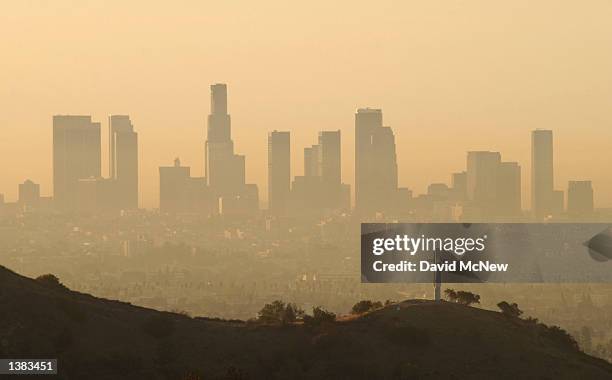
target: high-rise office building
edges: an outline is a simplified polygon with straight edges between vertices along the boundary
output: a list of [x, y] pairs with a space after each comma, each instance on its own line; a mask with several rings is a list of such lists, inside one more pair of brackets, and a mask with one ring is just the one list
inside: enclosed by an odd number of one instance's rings
[[332, 186], [338, 186], [341, 182], [341, 134], [339, 130], [335, 131], [320, 131], [318, 139], [319, 145], [318, 154], [318, 159], [320, 170], [320, 175], [324, 184]]
[[290, 184], [291, 180], [290, 173], [290, 132], [277, 131], [269, 132], [268, 139], [268, 194], [269, 210], [274, 213], [283, 214], [286, 210], [290, 190]]
[[319, 177], [321, 173], [320, 172], [320, 145], [311, 145], [313, 146], [304, 148], [304, 160], [303, 158], [304, 166], [304, 177]]
[[467, 171], [466, 186], [467, 198], [478, 211], [479, 216], [489, 216], [494, 214], [497, 201], [497, 185], [499, 168], [501, 161], [501, 155], [499, 152], [479, 151], [470, 151], [467, 155]]
[[138, 135], [135, 131], [128, 115], [111, 115], [109, 118], [109, 174], [114, 187], [112, 203], [117, 207], [124, 209], [134, 209], [138, 208]]
[[76, 196], [74, 200], [75, 206], [75, 210], [82, 213], [96, 213], [105, 212], [116, 208], [116, 187], [114, 181], [107, 178], [96, 177], [91, 177], [77, 180], [77, 187]]
[[40, 198], [40, 185], [35, 183], [28, 179], [18, 186], [18, 202], [22, 208], [34, 209], [39, 206]]
[[335, 131], [323, 131], [319, 132], [317, 154], [318, 174], [320, 178], [321, 194], [321, 203], [325, 209], [335, 210], [346, 209], [347, 196], [350, 210], [350, 186], [342, 184], [341, 175], [341, 133], [339, 129]]
[[160, 212], [181, 212], [190, 211], [189, 194], [191, 180], [190, 175], [190, 167], [181, 166], [180, 158], [176, 158], [172, 167], [159, 167], [160, 189]]
[[359, 109], [355, 115], [355, 182], [356, 208], [358, 212], [369, 214], [376, 212], [391, 212], [397, 208], [397, 168], [395, 140], [391, 127], [383, 127], [382, 110], [366, 108]]
[[461, 171], [463, 172], [453, 173], [451, 179], [451, 183], [453, 199], [457, 201], [465, 201], [467, 194], [467, 171]]
[[372, 135], [371, 140], [372, 163], [374, 164], [371, 168], [370, 176], [373, 176], [374, 182], [370, 181], [370, 186], [378, 187], [377, 198], [382, 196], [391, 201], [390, 207], [394, 205], [395, 197], [398, 186], [398, 172], [395, 141], [394, 133], [390, 127], [383, 127], [375, 129]]
[[201, 214], [205, 215], [216, 214], [219, 200], [212, 196], [207, 185], [204, 177], [191, 177], [190, 167], [182, 166], [180, 159], [176, 158], [173, 166], [163, 167], [159, 167], [160, 189], [160, 211], [164, 213], [182, 213]]
[[54, 201], [57, 207], [62, 210], [74, 209], [75, 205], [73, 201], [76, 196], [79, 179], [92, 178], [99, 178], [101, 174], [101, 146], [100, 123], [92, 122], [91, 116], [57, 115], [53, 117], [53, 173]]
[[[257, 204], [252, 210], [256, 198], [258, 203], [258, 197], [253, 197], [253, 191], [257, 189], [256, 185], [246, 185], [245, 180], [245, 156], [234, 154], [234, 146], [231, 136], [231, 119], [228, 113], [227, 98], [227, 84], [213, 84], [211, 88], [211, 112], [208, 117], [207, 138], [205, 145], [205, 173], [207, 185], [211, 192], [224, 206], [224, 210], [232, 210], [232, 213], [249, 212], [254, 211], [258, 208]], [[245, 206], [250, 209], [240, 209]]]
[[320, 145], [313, 145], [310, 147], [306, 147], [303, 152], [304, 156], [303, 162], [304, 164], [304, 176], [295, 176], [292, 183], [290, 197], [290, 206], [292, 215], [315, 214], [319, 213], [323, 207], [322, 202], [324, 198], [323, 188], [321, 184], [320, 167]]
[[321, 131], [318, 136], [318, 144], [304, 149], [304, 175], [295, 177], [291, 191], [291, 205], [294, 213], [319, 213], [323, 211], [330, 211], [345, 210], [350, 208], [350, 186], [341, 183], [341, 136], [340, 131]]
[[372, 165], [371, 161], [372, 151], [372, 135], [377, 128], [382, 128], [383, 123], [382, 110], [366, 108], [364, 109], [359, 109], [355, 115], [355, 207], [357, 211], [367, 212], [374, 201], [371, 198], [372, 194], [371, 185], [369, 181]]
[[538, 129], [531, 132], [531, 204], [532, 212], [536, 218], [541, 219], [551, 215], [552, 207], [554, 186], [553, 163], [553, 134], [551, 130], [546, 130]]
[[591, 181], [569, 181], [567, 193], [567, 213], [570, 218], [585, 218], [593, 215], [594, 207], [593, 190]]
[[427, 194], [428, 196], [442, 200], [448, 199], [449, 198], [450, 190], [446, 184], [442, 183], [433, 183], [428, 185], [427, 190]]
[[517, 162], [501, 162], [501, 153], [486, 151], [472, 151], [467, 153], [467, 170], [464, 177], [462, 172], [453, 177], [453, 184], [457, 183], [457, 187], [461, 188], [465, 179], [465, 216], [469, 217], [502, 218], [515, 218], [520, 216], [522, 212], [521, 203], [521, 168]]
[[239, 156], [234, 154], [234, 146], [231, 137], [231, 120], [230, 116], [227, 112], [227, 86], [224, 84], [215, 84], [211, 86], [211, 113], [208, 117], [207, 139], [205, 149], [205, 167], [207, 182], [210, 188], [220, 196], [234, 195], [240, 192], [245, 183], [244, 174], [245, 170], [244, 165], [244, 156]]
[[504, 217], [518, 217], [522, 214], [521, 199], [521, 168], [519, 164], [515, 162], [501, 162], [498, 170], [497, 191], [497, 210], [496, 215]]

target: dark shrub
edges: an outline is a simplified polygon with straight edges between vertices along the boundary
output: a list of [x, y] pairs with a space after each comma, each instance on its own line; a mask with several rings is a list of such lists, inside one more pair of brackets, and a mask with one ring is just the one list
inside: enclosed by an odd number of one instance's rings
[[468, 306], [475, 304], [480, 303], [480, 296], [474, 293], [467, 291], [457, 291], [450, 289], [445, 289], [444, 294], [445, 292], [445, 297], [449, 302], [453, 302], [461, 304]]
[[534, 325], [537, 325], [539, 322], [538, 318], [528, 317], [527, 318], [523, 319], [527, 322]]
[[471, 292], [465, 291], [458, 291], [456, 294], [456, 302], [468, 306], [475, 304], [480, 303], [480, 295]]
[[351, 314], [361, 314], [378, 309], [382, 308], [383, 304], [379, 301], [374, 302], [370, 300], [362, 300], [357, 303], [353, 306], [351, 310]]
[[518, 305], [515, 303], [510, 304], [505, 301], [501, 302], [497, 304], [498, 307], [501, 311], [503, 315], [508, 317], [511, 318], [519, 318], [522, 313], [523, 315], [523, 311], [519, 309]]
[[334, 322], [336, 319], [336, 314], [328, 311], [320, 307], [313, 307], [313, 316], [304, 315], [304, 323], [307, 325], [317, 326], [326, 323]]
[[60, 281], [58, 277], [52, 274], [43, 274], [45, 275], [38, 276], [35, 280], [46, 286], [51, 288], [66, 289], [66, 288]]
[[446, 299], [450, 302], [456, 302], [457, 300], [457, 292], [453, 289], [452, 289], [449, 288], [444, 291]]
[[285, 304], [283, 301], [278, 300], [266, 305], [258, 312], [258, 322], [277, 324], [285, 324], [292, 323], [304, 317], [304, 311], [294, 304], [290, 303]]

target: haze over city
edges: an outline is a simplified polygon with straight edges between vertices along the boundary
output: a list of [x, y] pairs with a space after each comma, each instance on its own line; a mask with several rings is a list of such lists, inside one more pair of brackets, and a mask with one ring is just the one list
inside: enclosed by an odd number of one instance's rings
[[308, 1], [248, 0], [158, 2], [147, 0], [4, 0], [0, 6], [1, 61], [0, 68], [0, 307], [0, 374], [56, 374], [61, 379], [441, 379], [499, 378], [612, 379], [612, 170], [612, 2], [555, 0]]
[[[564, 189], [569, 179], [592, 179], [598, 207], [612, 207], [612, 184], [608, 169], [612, 154], [608, 149], [612, 136], [610, 49], [612, 5], [602, 1], [579, 4], [549, 1], [534, 3], [523, 1], [506, 4], [486, 2], [430, 2], [426, 4], [383, 2], [374, 4], [347, 2], [311, 2], [307, 5], [267, 2], [187, 3], [171, 7], [142, 2], [57, 1], [52, 8], [41, 2], [6, 2], [0, 20], [0, 30], [6, 37], [1, 74], [0, 102], [4, 105], [0, 121], [7, 127], [0, 148], [3, 171], [0, 188], [8, 200], [16, 200], [17, 184], [28, 178], [40, 184], [43, 195], [52, 195], [52, 114], [85, 114], [100, 122], [105, 137], [108, 114], [129, 114], [140, 138], [141, 207], [158, 207], [158, 166], [170, 165], [177, 156], [197, 174], [203, 174], [206, 116], [209, 112], [209, 83], [227, 82], [235, 150], [246, 157], [247, 182], [257, 183], [261, 200], [266, 201], [267, 132], [276, 129], [292, 132], [292, 175], [302, 174], [302, 148], [315, 143], [318, 130], [342, 130], [343, 181], [353, 185], [354, 151], [354, 113], [358, 107], [376, 107], [384, 110], [384, 124], [393, 127], [396, 137], [400, 185], [422, 194], [430, 182], [449, 182], [449, 173], [463, 169], [466, 150], [495, 150], [523, 166], [523, 208], [529, 208], [529, 131], [541, 127], [555, 130], [556, 187]], [[107, 147], [103, 145], [103, 175], [108, 173]]]

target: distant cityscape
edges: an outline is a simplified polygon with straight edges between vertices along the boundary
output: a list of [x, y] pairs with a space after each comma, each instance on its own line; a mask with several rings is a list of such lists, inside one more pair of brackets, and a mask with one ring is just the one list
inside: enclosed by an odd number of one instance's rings
[[[297, 303], [307, 310], [319, 304], [337, 313], [346, 311], [359, 300], [394, 300], [432, 297], [431, 284], [362, 284], [360, 273], [360, 223], [364, 221], [404, 222], [501, 221], [612, 221], [610, 210], [594, 208], [591, 182], [570, 180], [564, 192], [554, 187], [553, 134], [550, 130], [534, 130], [531, 135], [531, 197], [533, 208], [527, 211], [521, 204], [521, 164], [504, 161], [500, 152], [468, 151], [464, 170], [450, 175], [450, 183], [432, 183], [425, 194], [416, 195], [399, 185], [394, 131], [384, 124], [381, 109], [363, 108], [355, 112], [355, 189], [341, 182], [341, 131], [321, 131], [304, 150], [304, 175], [291, 175], [291, 131], [270, 131], [268, 135], [268, 208], [261, 210], [258, 187], [245, 181], [245, 156], [235, 153], [225, 84], [211, 85], [211, 110], [208, 120], [206, 142], [202, 142], [205, 176], [193, 178], [190, 168], [178, 158], [159, 169], [160, 210], [139, 209], [139, 136], [129, 115], [113, 115], [108, 118], [109, 177], [101, 178], [102, 126], [89, 116], [59, 115], [53, 117], [53, 197], [41, 196], [39, 185], [29, 179], [19, 185], [19, 198], [14, 202], [0, 202], [0, 265], [32, 277], [51, 272], [71, 289], [152, 308], [225, 318], [253, 318], [264, 304], [280, 299]], [[526, 314], [569, 329], [587, 351], [609, 359], [612, 355], [612, 336], [608, 314], [612, 311], [607, 284], [576, 285], [469, 284], [462, 288], [482, 294], [482, 308], [495, 309], [500, 298], [518, 302]]]
[[[410, 189], [398, 186], [398, 172], [394, 131], [383, 123], [382, 109], [362, 108], [355, 113], [355, 204], [352, 208], [350, 185], [342, 183], [341, 162], [341, 134], [339, 130], [319, 132], [317, 144], [304, 148], [304, 171], [302, 176], [291, 176], [290, 131], [271, 131], [268, 135], [268, 210], [260, 210], [258, 185], [245, 182], [245, 155], [236, 154], [231, 134], [231, 117], [228, 111], [228, 93], [226, 84], [213, 84], [211, 88], [211, 103], [204, 149], [205, 177], [192, 177], [189, 168], [177, 157], [172, 165], [159, 168], [159, 208], [161, 213], [189, 213], [205, 215], [252, 216], [261, 211], [273, 216], [316, 216], [351, 212], [364, 219], [389, 219], [465, 221], [591, 219], [598, 217], [594, 204], [591, 180], [569, 181], [565, 191], [554, 188], [554, 169], [553, 134], [551, 130], [538, 129], [531, 132], [531, 210], [524, 210], [521, 203], [521, 164], [503, 161], [501, 152], [483, 151], [468, 151], [465, 170], [451, 174], [451, 183], [431, 183], [426, 194], [414, 195]], [[97, 213], [137, 210], [139, 203], [138, 135], [128, 115], [112, 115], [108, 118], [109, 178], [101, 177], [101, 123], [93, 121], [91, 116], [71, 115], [55, 115], [53, 119], [53, 197], [40, 196], [40, 185], [29, 179], [19, 185], [19, 199], [9, 204], [0, 194], [0, 213], [11, 214], [24, 212]]]

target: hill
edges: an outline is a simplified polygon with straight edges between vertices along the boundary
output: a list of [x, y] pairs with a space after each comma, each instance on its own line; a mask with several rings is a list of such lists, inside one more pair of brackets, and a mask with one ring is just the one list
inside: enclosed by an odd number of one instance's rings
[[612, 365], [578, 351], [563, 335], [526, 321], [506, 317], [498, 313], [445, 302], [405, 301], [356, 318], [347, 319], [315, 328], [302, 325], [268, 326], [238, 321], [221, 321], [160, 312], [116, 301], [102, 299], [20, 276], [0, 266], [0, 358], [59, 358], [60, 379], [394, 379], [612, 379]]

